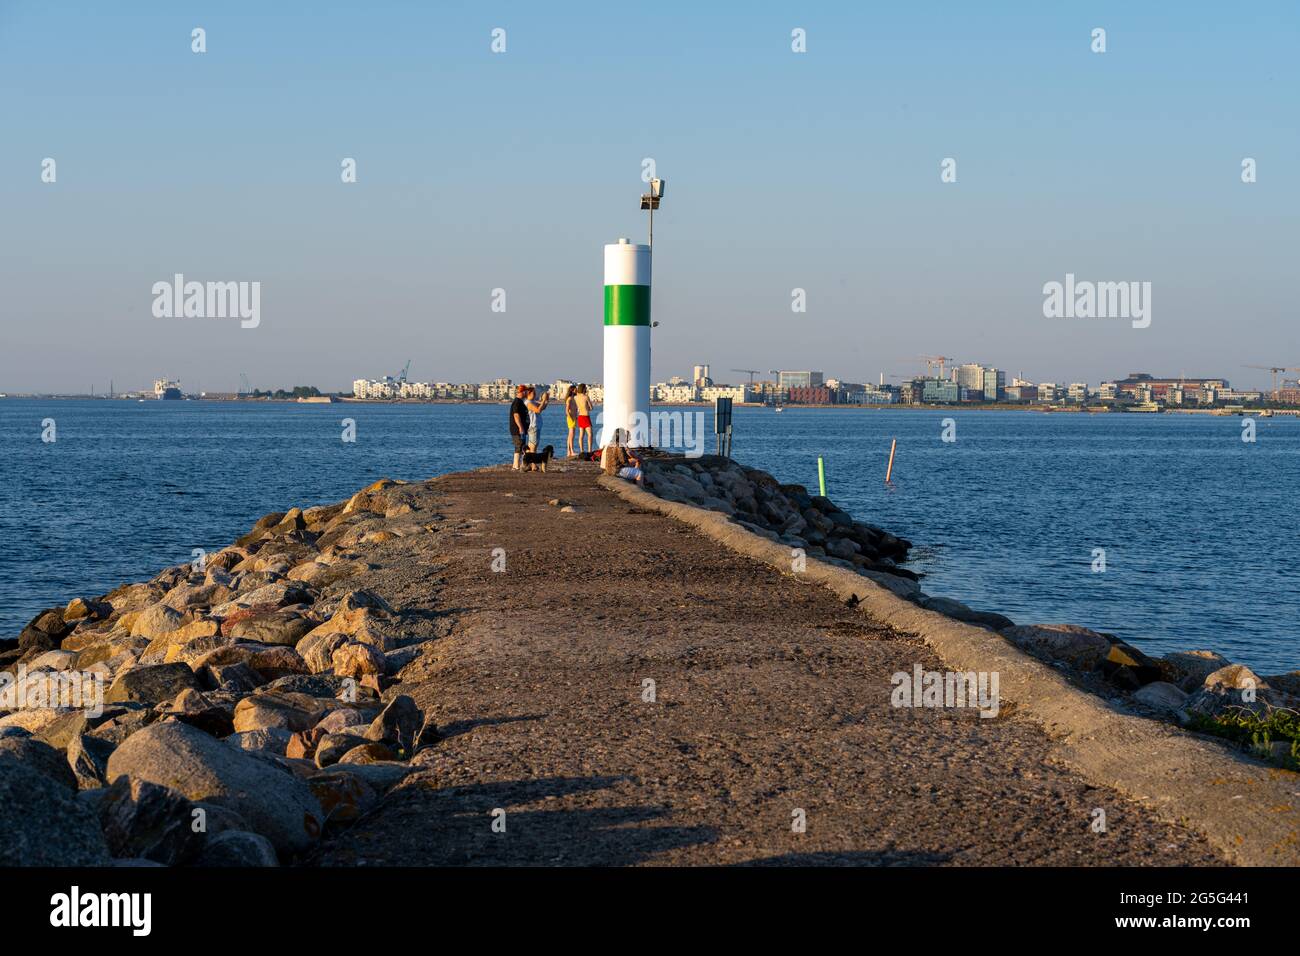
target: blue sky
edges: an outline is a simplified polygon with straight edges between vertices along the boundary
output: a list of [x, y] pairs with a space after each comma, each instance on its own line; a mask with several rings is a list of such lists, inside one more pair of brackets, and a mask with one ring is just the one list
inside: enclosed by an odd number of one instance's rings
[[[1039, 381], [1099, 380], [1133, 371], [1223, 375], [1242, 385], [1269, 381], [1242, 364], [1300, 365], [1295, 305], [1300, 9], [1296, 4], [864, 3], [705, 5], [421, 3], [0, 3], [0, 329], [0, 392], [142, 386], [163, 374], [209, 390], [235, 390], [242, 371], [261, 388], [307, 382], [331, 389], [410, 366], [415, 380], [601, 378], [601, 245], [646, 230], [637, 205], [642, 159], [652, 157], [669, 190], [656, 226], [654, 378], [661, 380], [707, 361], [724, 380], [729, 368], [818, 368], [851, 381], [918, 372], [922, 352], [996, 365]], [[255, 330], [230, 320], [153, 318], [151, 286], [180, 272], [190, 279], [262, 282], [262, 320]], [[1083, 279], [1152, 282], [1152, 324], [1042, 317], [1042, 286], [1070, 272]], [[358, 183], [340, 183], [342, 158], [357, 159]], [[940, 183], [939, 162], [956, 158], [957, 183]], [[1258, 183], [1241, 183], [1242, 158], [1258, 161]], [[208, 53], [190, 52], [193, 27], [206, 29]], [[1092, 28], [1107, 30], [1107, 53], [1090, 52]], [[42, 158], [57, 160], [57, 183], [40, 182]], [[807, 30], [807, 53], [790, 52], [793, 28]], [[808, 312], [790, 312], [793, 288], [806, 289]], [[494, 27], [506, 29], [506, 53], [489, 51]], [[490, 311], [492, 289], [506, 289], [506, 313]]]

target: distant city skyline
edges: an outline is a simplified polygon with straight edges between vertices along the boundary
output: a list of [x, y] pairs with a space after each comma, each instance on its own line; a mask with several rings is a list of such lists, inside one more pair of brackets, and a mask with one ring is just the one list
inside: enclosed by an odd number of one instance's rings
[[[0, 393], [143, 389], [162, 376], [211, 392], [304, 385], [345, 392], [356, 377], [399, 373], [423, 380], [601, 380], [601, 247], [623, 235], [644, 242], [646, 221], [637, 207], [646, 159], [670, 185], [655, 227], [653, 381], [661, 382], [708, 362], [717, 381], [745, 382], [739, 367], [825, 368], [827, 376], [866, 382], [924, 371], [919, 355], [946, 355], [1038, 381], [1101, 381], [1134, 372], [1225, 376], [1240, 388], [1270, 388], [1270, 374], [1247, 365], [1300, 366], [1292, 274], [1300, 188], [1290, 168], [1300, 150], [1293, 114], [1300, 67], [1293, 50], [1300, 14], [1292, 3], [1265, 3], [1225, 17], [1223, 6], [1196, 2], [1161, 11], [1105, 2], [1078, 9], [1022, 4], [920, 11], [842, 3], [735, 13], [670, 2], [655, 8], [661, 29], [634, 53], [626, 40], [645, 36], [644, 10], [578, 3], [563, 19], [525, 4], [450, 9], [372, 4], [363, 18], [352, 8], [272, 9], [241, 3], [208, 6], [7, 3], [0, 8], [0, 83], [9, 91], [0, 174]], [[1115, 318], [1046, 318], [1045, 286], [1077, 276], [1081, 283], [1143, 283], [1150, 326]], [[258, 283], [259, 319], [185, 317], [179, 302], [159, 311], [153, 289], [178, 274], [202, 283]], [[1093, 29], [1106, 29], [1106, 52], [1092, 51]], [[792, 50], [792, 30], [806, 31], [806, 53]], [[194, 28], [205, 30], [205, 53], [192, 52]], [[505, 52], [491, 50], [496, 28], [506, 30]]]
[[[655, 387], [699, 382], [706, 378], [709, 384], [722, 386], [771, 385], [782, 387], [813, 387], [832, 382], [888, 387], [907, 381], [929, 379], [959, 381], [962, 386], [980, 388], [979, 384], [962, 379], [961, 370], [972, 368], [980, 369], [980, 383], [988, 370], [998, 373], [1000, 383], [1036, 383], [1104, 385], [1136, 375], [1165, 380], [1185, 379], [1190, 382], [1209, 380], [1234, 381], [1230, 375], [1151, 374], [1150, 370], [1131, 370], [1093, 380], [1069, 375], [1052, 379], [1014, 373], [993, 364], [964, 363], [947, 367], [940, 372], [930, 369], [910, 375], [885, 374], [886, 381], [880, 382], [880, 376], [854, 377], [825, 371], [825, 366], [808, 370], [772, 369], [763, 374], [747, 369], [729, 369], [726, 374], [708, 374], [712, 367], [705, 362], [692, 365], [690, 375], [676, 374], [653, 378]], [[161, 385], [174, 386], [186, 394], [239, 394], [266, 393], [298, 387], [315, 389], [322, 394], [346, 394], [360, 383], [396, 383], [491, 386], [494, 398], [507, 398], [505, 391], [521, 383], [545, 385], [563, 381], [576, 384], [584, 380], [572, 377], [516, 379], [504, 375], [481, 379], [455, 375], [431, 378], [407, 374], [407, 368], [393, 374], [354, 377], [350, 383], [339, 387], [322, 387], [314, 381], [281, 382], [257, 384], [241, 382], [238, 388], [226, 389], [191, 386], [178, 379], [159, 378], [147, 385], [127, 386], [117, 383], [91, 390], [11, 390], [0, 394], [101, 395], [110, 393], [125, 394], [160, 390]], [[1279, 385], [1295, 389], [1300, 381], [1283, 377], [1278, 379]], [[598, 375], [589, 380], [591, 384], [600, 386], [602, 378]], [[1290, 371], [1300, 374], [1299, 368]]]

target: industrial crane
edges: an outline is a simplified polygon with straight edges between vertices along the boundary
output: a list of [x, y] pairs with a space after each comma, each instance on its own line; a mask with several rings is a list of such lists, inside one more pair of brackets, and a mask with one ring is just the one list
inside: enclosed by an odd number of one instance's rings
[[750, 380], [749, 384], [752, 386], [754, 382], [754, 375], [763, 373], [761, 370], [734, 368], [729, 371], [744, 373], [746, 373], [750, 376]]
[[1278, 401], [1278, 373], [1290, 371], [1295, 372], [1300, 372], [1300, 368], [1292, 367], [1283, 367], [1256, 365], [1244, 365], [1243, 367], [1270, 371], [1272, 376], [1272, 400]]
[[945, 363], [952, 363], [956, 361], [954, 358], [943, 356], [931, 356], [923, 355], [919, 357], [926, 362], [927, 368], [927, 373], [932, 373], [934, 365], [938, 364], [939, 370], [939, 378], [945, 378]]

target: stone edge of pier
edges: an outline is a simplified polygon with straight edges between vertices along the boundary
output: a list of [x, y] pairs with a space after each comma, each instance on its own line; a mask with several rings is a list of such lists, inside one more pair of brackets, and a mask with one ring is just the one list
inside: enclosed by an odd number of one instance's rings
[[789, 575], [825, 587], [881, 623], [918, 636], [955, 670], [999, 672], [1002, 699], [1040, 725], [1053, 741], [1053, 756], [1099, 786], [1111, 787], [1151, 806], [1163, 819], [1197, 829], [1232, 863], [1251, 866], [1300, 865], [1298, 775], [1263, 763], [1174, 726], [1121, 711], [1081, 689], [992, 630], [963, 623], [903, 599], [861, 575], [808, 556], [804, 572], [791, 573], [789, 548], [746, 530], [721, 513], [660, 498], [624, 480], [602, 475], [597, 482], [634, 506], [678, 519], [732, 550], [761, 561]]

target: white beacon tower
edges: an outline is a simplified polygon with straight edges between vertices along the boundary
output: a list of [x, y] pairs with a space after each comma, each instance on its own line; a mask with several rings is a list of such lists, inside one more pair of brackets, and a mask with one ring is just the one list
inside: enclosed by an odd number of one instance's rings
[[604, 329], [603, 406], [599, 441], [602, 448], [612, 440], [615, 429], [627, 429], [632, 447], [648, 444], [651, 374], [650, 302], [651, 296], [651, 249], [649, 245], [632, 243], [622, 237], [618, 243], [604, 245]]

